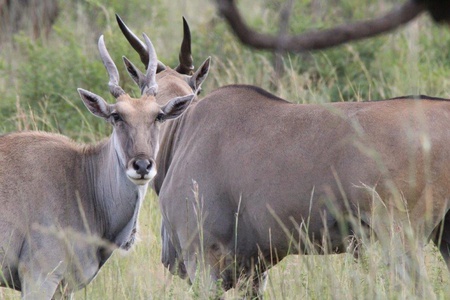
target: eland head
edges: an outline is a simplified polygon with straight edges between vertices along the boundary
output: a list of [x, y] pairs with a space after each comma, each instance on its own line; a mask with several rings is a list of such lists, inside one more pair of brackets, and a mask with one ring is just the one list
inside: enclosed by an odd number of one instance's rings
[[[156, 82], [156, 74], [158, 66], [158, 60], [153, 46], [149, 38], [144, 34], [145, 45], [147, 50], [147, 56], [148, 66], [145, 74], [141, 73], [137, 68], [133, 68], [137, 75], [137, 81], [142, 93], [141, 98], [131, 98], [119, 85], [119, 73], [105, 46], [103, 36], [99, 38], [98, 46], [103, 63], [109, 74], [109, 88], [117, 103], [109, 104], [101, 97], [91, 92], [81, 89], [77, 89], [87, 108], [95, 115], [104, 119], [113, 126], [113, 133], [111, 138], [113, 142], [115, 151], [130, 180], [137, 185], [147, 184], [157, 173], [155, 160], [159, 147], [159, 124], [168, 119], [176, 118], [181, 115], [191, 102], [195, 95], [191, 93], [187, 95], [170, 99], [165, 105], [161, 106], [156, 102], [155, 97], [158, 91], [158, 86]], [[128, 69], [132, 63], [125, 60]]]

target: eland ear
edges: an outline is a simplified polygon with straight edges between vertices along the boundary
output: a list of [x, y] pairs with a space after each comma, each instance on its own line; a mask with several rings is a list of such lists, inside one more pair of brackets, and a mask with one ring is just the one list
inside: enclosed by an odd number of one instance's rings
[[206, 78], [208, 74], [210, 66], [211, 57], [208, 57], [191, 77], [189, 80], [189, 84], [191, 87], [193, 91], [198, 91], [202, 83]]
[[179, 117], [187, 109], [194, 98], [195, 96], [194, 94], [190, 94], [190, 95], [178, 97], [171, 100], [165, 105], [161, 108], [160, 120], [163, 121], [170, 119], [174, 119]]
[[146, 78], [144, 74], [127, 58], [123, 55], [123, 61], [126, 67], [128, 73], [135, 83], [137, 84], [141, 91], [141, 95], [144, 93]]
[[125, 65], [127, 71], [130, 76], [136, 84], [140, 87], [142, 84], [144, 77], [145, 77], [143, 73], [136, 67], [134, 65], [129, 59], [124, 56], [122, 56], [123, 61]]
[[163, 71], [167, 69], [167, 68], [162, 62], [158, 61], [157, 68], [157, 69], [156, 73], [158, 73]]
[[98, 117], [100, 117], [106, 119], [110, 116], [111, 112], [111, 105], [106, 102], [103, 98], [93, 93], [83, 89], [79, 88], [78, 87], [78, 92], [86, 107], [88, 108], [91, 113]]

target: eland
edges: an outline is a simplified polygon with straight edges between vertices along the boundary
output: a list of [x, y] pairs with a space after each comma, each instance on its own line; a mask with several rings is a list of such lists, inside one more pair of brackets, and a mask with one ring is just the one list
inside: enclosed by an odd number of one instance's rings
[[[363, 236], [367, 233], [377, 237], [386, 253], [392, 240], [404, 242], [405, 249], [390, 253], [393, 261], [403, 256], [413, 258], [431, 238], [438, 244], [445, 260], [450, 265], [450, 231], [447, 227], [450, 191], [450, 129], [450, 100], [423, 96], [402, 97], [381, 101], [316, 104], [295, 104], [275, 96], [258, 87], [246, 85], [232, 85], [219, 88], [200, 99], [196, 99], [180, 118], [165, 123], [161, 129], [160, 150], [156, 159], [159, 170], [152, 185], [158, 195], [162, 217], [162, 262], [173, 273], [194, 282], [199, 270], [208, 270], [212, 281], [222, 282], [224, 290], [234, 287], [241, 276], [254, 283], [247, 293], [257, 297], [261, 296], [260, 288], [268, 269], [290, 254], [327, 253], [341, 253], [349, 250], [356, 251], [351, 242], [353, 236]], [[142, 58], [148, 55], [143, 43], [122, 24], [121, 29]], [[164, 91], [157, 100], [162, 102], [180, 94], [179, 85], [166, 80]], [[407, 264], [404, 278], [425, 272], [423, 258], [418, 255], [418, 265]], [[406, 239], [412, 236], [417, 239], [417, 249], [411, 249]], [[197, 72], [205, 75], [204, 65]], [[164, 81], [166, 77], [160, 76], [158, 83]], [[182, 92], [191, 93], [186, 87]]]
[[191, 92], [179, 97], [175, 97], [162, 106], [155, 101], [158, 88], [156, 81], [157, 59], [154, 49], [148, 37], [144, 35], [149, 64], [147, 72], [140, 77], [141, 98], [133, 99], [119, 86], [119, 73], [104, 44], [103, 36], [99, 38], [98, 46], [102, 60], [109, 74], [109, 90], [116, 100], [115, 104], [109, 104], [101, 97], [82, 88], [77, 90], [89, 111], [111, 124], [113, 128], [112, 136], [94, 145], [81, 145], [62, 135], [40, 132], [26, 132], [10, 133], [0, 137], [0, 237], [1, 285], [20, 290], [23, 298], [44, 299], [67, 297], [90, 282], [116, 248], [129, 249], [134, 241], [139, 211], [148, 185], [157, 173], [156, 158], [158, 153], [160, 124], [166, 120], [177, 118], [188, 107], [195, 95]]

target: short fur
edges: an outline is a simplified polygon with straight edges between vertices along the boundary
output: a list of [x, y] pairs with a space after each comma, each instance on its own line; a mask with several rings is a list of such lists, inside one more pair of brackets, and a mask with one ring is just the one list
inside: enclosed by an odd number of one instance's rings
[[[2, 263], [2, 273], [1, 284], [22, 291], [24, 296], [50, 299], [58, 286], [68, 294], [84, 286], [92, 280], [115, 248], [124, 246], [132, 240], [132, 231], [137, 221], [138, 211], [147, 186], [137, 186], [127, 179], [123, 167], [117, 161], [117, 156], [110, 142], [106, 140], [98, 144], [90, 146], [80, 145], [61, 135], [39, 132], [11, 133], [0, 137], [0, 203], [2, 210], [0, 221], [0, 259]], [[32, 290], [39, 285], [40, 292], [31, 296]]]
[[[206, 263], [214, 280], [222, 279], [225, 290], [237, 283], [232, 271], [237, 267], [237, 273], [251, 277], [257, 270], [260, 274], [289, 254], [302, 252], [308, 249], [293, 247], [292, 240], [299, 228], [297, 224], [308, 221], [308, 234], [319, 249], [323, 249], [322, 236], [326, 231], [331, 236], [326, 251], [345, 251], [347, 235], [353, 230], [341, 231], [337, 213], [362, 219], [363, 226], [371, 226], [387, 250], [389, 239], [389, 220], [394, 219], [403, 230], [410, 223], [423, 246], [430, 237], [449, 209], [450, 155], [450, 107], [449, 102], [427, 98], [415, 101], [410, 98], [401, 98], [384, 101], [337, 103], [322, 105], [289, 103], [255, 87], [235, 85], [217, 89], [195, 104], [179, 119], [168, 124], [162, 131], [160, 152], [157, 159], [159, 170], [154, 182], [155, 188], [159, 195], [162, 215], [163, 262], [173, 273], [195, 279], [200, 244], [204, 247]], [[450, 230], [445, 225], [440, 250], [449, 265]], [[203, 217], [203, 243], [199, 241], [199, 206]], [[386, 209], [380, 208], [373, 199], [375, 190], [386, 205]], [[395, 202], [400, 198], [406, 200], [407, 210], [402, 210]], [[237, 258], [237, 266], [231, 263]], [[254, 293], [258, 293], [256, 283]]]

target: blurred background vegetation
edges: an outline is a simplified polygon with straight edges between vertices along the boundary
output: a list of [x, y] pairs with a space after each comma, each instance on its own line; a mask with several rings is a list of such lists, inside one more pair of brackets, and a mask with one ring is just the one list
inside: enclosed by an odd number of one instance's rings
[[[145, 32], [152, 40], [160, 60], [172, 68], [178, 64], [178, 52], [182, 37], [182, 15], [189, 21], [192, 34], [192, 50], [195, 65], [199, 66], [207, 56], [212, 56], [212, 66], [209, 77], [204, 84], [204, 94], [222, 85], [236, 83], [254, 84], [293, 102], [302, 103], [322, 103], [336, 101], [354, 101], [375, 100], [411, 94], [426, 94], [439, 97], [450, 97], [450, 28], [438, 26], [426, 15], [389, 34], [317, 52], [283, 55], [283, 62], [286, 72], [279, 78], [274, 78], [273, 53], [252, 50], [240, 44], [217, 13], [213, 1], [209, 0], [126, 0], [54, 0], [59, 12], [49, 30], [36, 31], [31, 11], [22, 11], [25, 16], [25, 26], [14, 32], [7, 30], [4, 23], [0, 35], [0, 134], [15, 130], [36, 129], [62, 133], [80, 141], [93, 142], [107, 135], [110, 130], [102, 121], [92, 117], [84, 107], [76, 91], [78, 86], [96, 93], [111, 101], [107, 86], [108, 78], [97, 52], [97, 40], [102, 33], [108, 49], [119, 68], [122, 87], [135, 97], [140, 93], [126, 73], [120, 58], [124, 54], [140, 67], [140, 60], [122, 35], [116, 23], [114, 14], [118, 13], [136, 34]], [[141, 241], [127, 258], [116, 254], [90, 286], [76, 297], [90, 299], [170, 299], [201, 298], [181, 280], [171, 277], [160, 264], [159, 217], [157, 201], [150, 195], [141, 217]], [[267, 293], [269, 299], [293, 299], [300, 295], [309, 299], [385, 299], [392, 294], [382, 276], [382, 266], [373, 267], [370, 263], [356, 265], [350, 255], [345, 260], [333, 258], [291, 258], [273, 270]], [[295, 0], [288, 31], [296, 34], [313, 29], [322, 29], [383, 14], [400, 2], [393, 0]], [[273, 33], [277, 32], [278, 17], [285, 0], [239, 0], [239, 8], [251, 26], [261, 31]], [[435, 248], [429, 250], [431, 269], [430, 281], [439, 299], [449, 299], [448, 277], [443, 261], [435, 257]], [[9, 299], [10, 294], [1, 292], [0, 298]], [[408, 299], [407, 288], [400, 298]]]
[[[0, 49], [0, 90], [2, 97], [0, 112], [3, 121], [0, 125], [1, 132], [30, 127], [23, 113], [33, 111], [34, 125], [41, 129], [61, 132], [76, 138], [89, 140], [89, 136], [105, 133], [103, 127], [94, 120], [91, 126], [80, 120], [77, 109], [86, 114], [75, 90], [79, 86], [107, 97], [107, 75], [99, 59], [96, 47], [97, 38], [104, 33], [107, 46], [121, 73], [121, 83], [127, 91], [136, 93], [136, 89], [121, 65], [121, 56], [126, 55], [138, 65], [139, 61], [137, 56], [122, 36], [116, 24], [114, 14], [118, 13], [136, 33], [146, 32], [154, 43], [160, 60], [172, 67], [177, 66], [178, 51], [182, 36], [181, 15], [186, 17], [192, 29], [194, 63], [198, 66], [210, 54], [213, 58], [211, 74], [205, 85], [206, 91], [231, 83], [246, 83], [258, 85], [280, 96], [299, 103], [318, 102], [371, 100], [418, 93], [448, 97], [450, 72], [450, 34], [448, 29], [434, 25], [429, 17], [425, 15], [391, 34], [348, 44], [325, 51], [284, 55], [283, 59], [286, 70], [281, 79], [274, 80], [273, 57], [271, 53], [253, 50], [239, 44], [224, 22], [217, 14], [213, 2], [205, 0], [144, 1], [138, 0], [121, 1], [87, 0], [45, 0], [56, 3], [59, 12], [50, 28], [36, 32], [35, 27], [22, 25], [14, 34], [7, 34], [6, 30], [2, 30]], [[313, 29], [320, 29], [380, 15], [392, 8], [399, 1], [389, 0], [380, 1], [370, 0], [297, 0], [294, 4], [291, 14], [289, 33], [299, 33]], [[238, 3], [244, 16], [251, 26], [265, 32], [277, 32], [279, 13], [285, 1], [279, 0], [249, 1], [243, 0]], [[80, 132], [88, 132], [87, 136], [78, 137]], [[32, 9], [22, 13], [34, 13]], [[32, 15], [24, 18], [32, 21]]]

